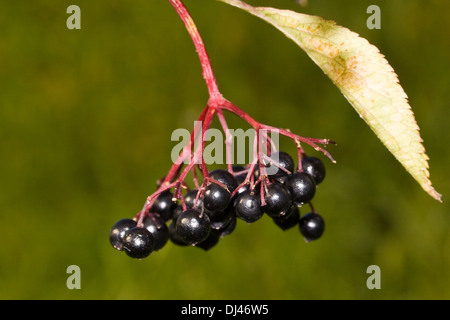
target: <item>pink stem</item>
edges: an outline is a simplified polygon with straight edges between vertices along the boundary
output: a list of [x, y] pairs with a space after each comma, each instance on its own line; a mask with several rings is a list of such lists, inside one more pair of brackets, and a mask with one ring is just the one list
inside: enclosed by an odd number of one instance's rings
[[228, 171], [232, 173], [233, 172], [232, 165], [232, 136], [230, 133], [225, 117], [224, 117], [222, 109], [219, 109], [217, 113], [218, 118], [225, 133], [226, 156], [227, 165], [228, 167]]
[[331, 140], [327, 139], [323, 139], [307, 138], [297, 135], [285, 129], [277, 128], [267, 125], [260, 123], [254, 119], [242, 110], [227, 100], [222, 98], [222, 102], [220, 105], [221, 108], [229, 111], [237, 115], [252, 126], [257, 132], [261, 129], [265, 129], [269, 131], [276, 131], [283, 135], [288, 137], [297, 142], [304, 142], [312, 146], [315, 150], [320, 151], [326, 155], [334, 164], [335, 162], [330, 153], [325, 150], [317, 145], [317, 143], [325, 145], [330, 144], [335, 144], [335, 142]]
[[297, 171], [301, 172], [303, 171], [302, 164], [302, 158], [303, 150], [300, 145], [300, 144], [299, 142], [297, 147], [298, 161], [298, 167]]
[[188, 32], [191, 37], [199, 57], [203, 72], [203, 77], [206, 82], [207, 88], [208, 86], [209, 96], [214, 99], [218, 99], [222, 96], [218, 89], [216, 81], [211, 65], [210, 60], [207, 54], [203, 41], [193, 20], [188, 11], [184, 5], [180, 0], [169, 0], [169, 1], [175, 9], [183, 22]]

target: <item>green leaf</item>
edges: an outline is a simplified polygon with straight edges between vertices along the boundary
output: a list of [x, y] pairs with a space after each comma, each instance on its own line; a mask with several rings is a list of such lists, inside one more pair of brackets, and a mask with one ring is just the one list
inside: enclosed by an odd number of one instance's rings
[[324, 72], [340, 90], [350, 103], [388, 149], [428, 194], [441, 202], [441, 194], [435, 191], [429, 178], [429, 170], [428, 160], [414, 115], [408, 103], [406, 94], [400, 85], [396, 73], [376, 47], [372, 45], [365, 39], [346, 28], [339, 26], [333, 21], [324, 20], [320, 17], [267, 7], [253, 7], [239, 0], [219, 0], [242, 9], [262, 19], [276, 27], [306, 52], [309, 56]]

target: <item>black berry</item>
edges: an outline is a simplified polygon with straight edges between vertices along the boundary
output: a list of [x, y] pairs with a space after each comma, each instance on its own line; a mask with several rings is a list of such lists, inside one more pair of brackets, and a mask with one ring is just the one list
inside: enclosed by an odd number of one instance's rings
[[173, 211], [177, 204], [173, 199], [173, 195], [168, 189], [160, 194], [159, 194], [153, 204], [150, 210], [150, 212], [158, 213], [165, 221], [167, 221], [171, 219], [173, 214]]
[[219, 229], [221, 238], [222, 237], [224, 237], [232, 233], [235, 229], [237, 221], [237, 218], [233, 210], [233, 216], [232, 214], [231, 220], [227, 225], [222, 227], [223, 228]]
[[124, 250], [123, 249], [123, 240], [126, 232], [130, 229], [136, 227], [137, 223], [137, 222], [131, 219], [122, 219], [118, 221], [112, 226], [112, 227], [110, 231], [109, 237], [111, 245], [116, 249], [120, 251]]
[[177, 220], [176, 225], [176, 232], [181, 239], [186, 243], [194, 245], [205, 240], [208, 236], [211, 231], [211, 223], [208, 215], [197, 210], [193, 209], [188, 209], [180, 214]]
[[152, 235], [154, 242], [154, 251], [157, 251], [164, 247], [167, 242], [169, 238], [169, 231], [167, 226], [165, 222], [161, 217], [157, 216], [151, 216], [153, 217], [146, 216], [143, 221], [143, 227], [149, 231]]
[[226, 170], [221, 169], [217, 169], [210, 172], [210, 177], [220, 182], [225, 185], [230, 193], [231, 193], [237, 188], [238, 184], [238, 183], [234, 175]]
[[203, 205], [203, 201], [202, 197], [199, 197], [196, 202], [197, 193], [198, 195], [198, 191], [197, 189], [193, 189], [193, 190], [188, 191], [184, 197], [185, 203], [187, 208], [194, 208], [194, 206], [199, 209], [201, 209]]
[[313, 198], [315, 194], [316, 190], [316, 186], [314, 181], [312, 177], [308, 174], [304, 172], [294, 172], [289, 178], [286, 183], [288, 187], [292, 197], [293, 202], [299, 206], [301, 206], [306, 203], [310, 202]]
[[[268, 177], [271, 179], [277, 180], [287, 176], [289, 174], [285, 170], [289, 171], [289, 173], [294, 172], [295, 164], [292, 158], [288, 153], [281, 151], [277, 152], [273, 152], [270, 157], [276, 164], [269, 162], [269, 166], [266, 170], [272, 174], [268, 174]], [[272, 170], [275, 173], [271, 173]]]
[[178, 218], [181, 214], [183, 212], [183, 208], [181, 204], [179, 205], [177, 205], [173, 212], [172, 221], [176, 223], [176, 222]]
[[123, 242], [123, 248], [127, 255], [133, 258], [142, 259], [148, 256], [152, 252], [154, 247], [154, 243], [152, 235], [148, 230], [144, 228], [135, 227], [128, 230], [125, 234]]
[[[236, 175], [236, 179], [238, 184], [238, 186], [242, 184], [245, 180], [247, 175], [247, 173], [243, 173]], [[240, 194], [249, 189], [250, 188], [250, 184], [248, 183], [239, 188], [239, 189], [236, 193], [236, 194]]]
[[207, 251], [216, 246], [220, 239], [220, 232], [219, 232], [216, 230], [212, 230], [209, 235], [206, 239], [199, 243], [195, 244], [195, 247], [198, 247], [206, 251]]
[[275, 217], [283, 215], [288, 211], [292, 204], [292, 199], [288, 188], [284, 185], [278, 182], [274, 182], [269, 185], [265, 188], [264, 197], [266, 204], [263, 208], [264, 212], [270, 216]]
[[229, 224], [235, 215], [234, 210], [232, 205], [229, 205], [225, 210], [218, 212], [209, 212], [205, 211], [208, 215], [210, 219], [211, 223], [211, 228], [214, 230], [218, 230], [222, 229]]
[[247, 190], [239, 195], [236, 199], [234, 203], [234, 210], [237, 217], [243, 220], [248, 223], [252, 223], [258, 220], [263, 216], [263, 212], [261, 208], [261, 204], [260, 197], [259, 193], [254, 193], [250, 191], [252, 190]]
[[187, 246], [188, 244], [182, 240], [180, 236], [177, 234], [176, 229], [176, 220], [172, 220], [168, 227], [169, 233], [169, 238], [171, 242], [179, 246]]
[[299, 223], [299, 227], [300, 231], [304, 238], [307, 242], [315, 240], [321, 237], [324, 231], [325, 226], [323, 218], [319, 214], [315, 213], [308, 213], [300, 218]]
[[311, 156], [307, 156], [302, 159], [301, 164], [302, 162], [302, 170], [312, 176], [316, 184], [316, 185], [320, 183], [324, 180], [326, 172], [325, 167], [322, 161], [318, 158]]
[[276, 217], [273, 218], [274, 223], [283, 230], [287, 230], [293, 227], [298, 224], [300, 217], [300, 213], [299, 209], [297, 205], [293, 204], [287, 212], [283, 215]]
[[231, 193], [224, 188], [219, 185], [215, 183], [211, 183], [206, 187], [203, 199], [204, 208], [212, 212], [217, 211], [221, 211], [227, 208], [230, 202], [231, 198]]

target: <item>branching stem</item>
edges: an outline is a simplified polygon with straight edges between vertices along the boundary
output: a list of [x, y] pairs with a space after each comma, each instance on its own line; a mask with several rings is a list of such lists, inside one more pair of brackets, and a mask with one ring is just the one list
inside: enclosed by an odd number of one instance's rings
[[[304, 152], [299, 143], [305, 143], [326, 155], [331, 161], [336, 162], [328, 152], [317, 144], [324, 146], [335, 143], [328, 139], [319, 139], [302, 137], [291, 132], [287, 129], [276, 128], [259, 122], [234, 104], [224, 98], [219, 90], [205, 46], [198, 30], [191, 16], [181, 0], [168, 0], [174, 8], [183, 22], [192, 40], [199, 58], [203, 75], [209, 94], [208, 102], [198, 118], [199, 128], [194, 128], [189, 142], [183, 149], [180, 155], [154, 193], [148, 197], [142, 209], [136, 216], [138, 226], [142, 226], [144, 217], [150, 214], [151, 208], [157, 197], [164, 191], [174, 188], [174, 198], [180, 199], [184, 210], [186, 206], [181, 190], [186, 187], [185, 180], [188, 173], [193, 172], [195, 186], [198, 190], [197, 199], [201, 196], [209, 182], [221, 183], [210, 178], [207, 166], [204, 159], [205, 137], [215, 116], [217, 116], [226, 136], [226, 154], [228, 169], [232, 174], [232, 138], [223, 111], [227, 111], [239, 117], [249, 124], [256, 131], [253, 154], [253, 160], [248, 169], [245, 181], [233, 192], [233, 196], [241, 186], [248, 184], [252, 190], [260, 183], [261, 205], [265, 205], [264, 194], [264, 186], [268, 181], [263, 163], [265, 157], [264, 150], [268, 154], [277, 148], [268, 135], [269, 132], [276, 132], [293, 140], [296, 144], [300, 161], [301, 156]], [[204, 179], [200, 185], [195, 171], [198, 164]], [[261, 175], [255, 181], [254, 174], [257, 165]], [[201, 129], [199, 145], [195, 146], [195, 142], [199, 134], [198, 129]], [[264, 141], [260, 141], [261, 135]], [[184, 163], [186, 167], [182, 169]]]

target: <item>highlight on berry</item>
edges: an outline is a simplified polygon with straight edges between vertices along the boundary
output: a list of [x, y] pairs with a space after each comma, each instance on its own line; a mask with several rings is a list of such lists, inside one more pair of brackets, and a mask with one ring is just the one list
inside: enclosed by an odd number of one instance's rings
[[[287, 153], [281, 151], [254, 163], [245, 165], [233, 165], [225, 169], [215, 169], [206, 173], [201, 184], [198, 174], [194, 175], [193, 188], [189, 188], [186, 183], [180, 183], [180, 169], [173, 179], [176, 183], [162, 184], [158, 185], [157, 191], [149, 197], [144, 208], [133, 219], [125, 218], [115, 222], [110, 231], [110, 243], [116, 250], [125, 252], [131, 258], [142, 259], [163, 248], [169, 241], [178, 246], [193, 246], [207, 251], [216, 246], [222, 238], [228, 236], [234, 231], [238, 219], [248, 224], [256, 222], [265, 215], [271, 218], [274, 224], [282, 230], [288, 230], [296, 227], [306, 242], [317, 240], [322, 236], [325, 226], [323, 217], [316, 212], [311, 202], [316, 192], [317, 187], [325, 177], [325, 166], [319, 158], [302, 154], [296, 167], [294, 159]], [[278, 168], [275, 174], [266, 174], [264, 169], [273, 164]], [[299, 210], [308, 204], [310, 210], [302, 216]], [[277, 159], [276, 163], [270, 159]]]

